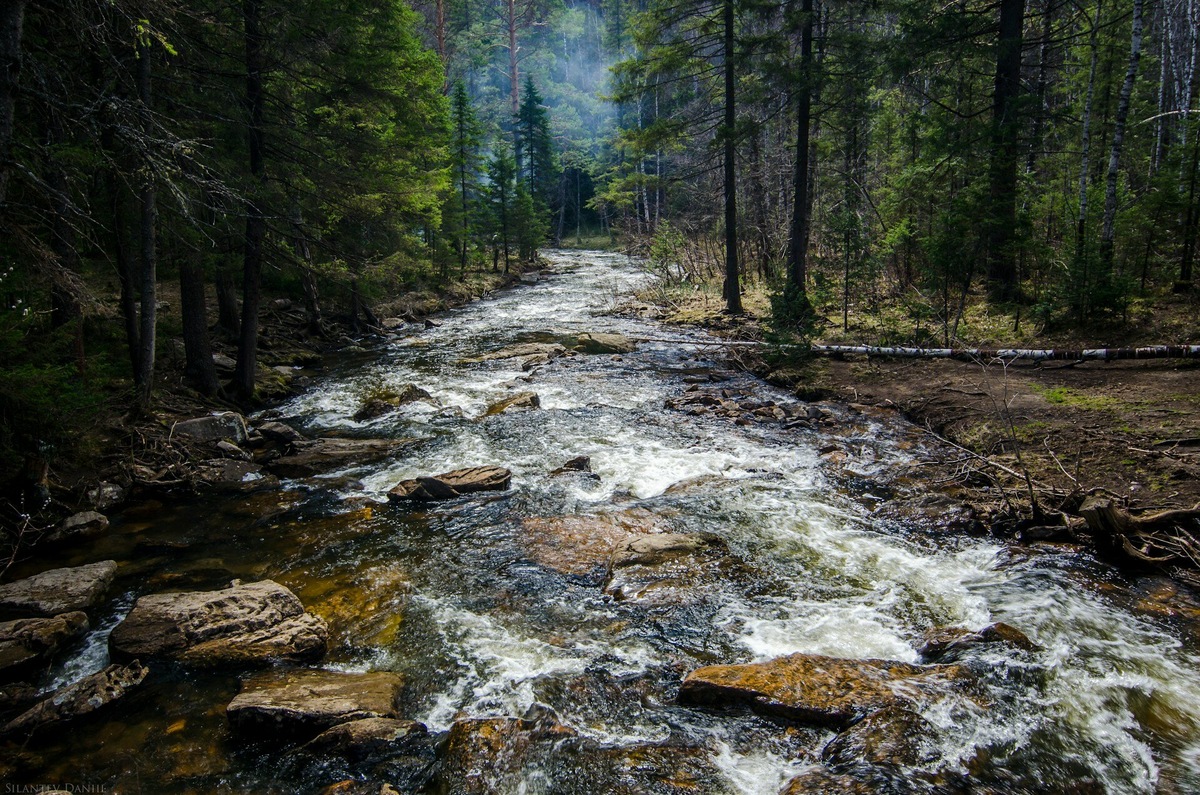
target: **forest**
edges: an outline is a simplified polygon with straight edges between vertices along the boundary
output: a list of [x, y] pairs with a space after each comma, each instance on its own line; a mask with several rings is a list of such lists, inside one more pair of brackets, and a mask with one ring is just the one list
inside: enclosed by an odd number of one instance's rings
[[[738, 314], [747, 283], [770, 294], [772, 323], [785, 335], [808, 336], [818, 315], [849, 330], [851, 314], [893, 312], [903, 319], [871, 342], [952, 345], [965, 310], [981, 297], [1018, 327], [1101, 329], [1157, 296], [1194, 295], [1193, 265], [1200, 226], [1200, 137], [1196, 116], [1197, 7], [1191, 0], [912, 2], [573, 0], [437, 0], [404, 2], [17, 2], [5, 3], [0, 29], [0, 263], [4, 309], [0, 317], [0, 441], [7, 470], [37, 446], [66, 444], [72, 427], [115, 405], [145, 410], [155, 403], [166, 349], [181, 338], [189, 388], [245, 404], [255, 400], [263, 295], [295, 297], [315, 338], [328, 337], [331, 319], [357, 334], [379, 325], [372, 304], [413, 289], [438, 289], [475, 272], [511, 269], [551, 245], [616, 246], [639, 256], [670, 285], [721, 283], [725, 309]], [[220, 379], [211, 362], [214, 338], [237, 345], [234, 373]], [[165, 285], [179, 295], [181, 326], [157, 317]]]

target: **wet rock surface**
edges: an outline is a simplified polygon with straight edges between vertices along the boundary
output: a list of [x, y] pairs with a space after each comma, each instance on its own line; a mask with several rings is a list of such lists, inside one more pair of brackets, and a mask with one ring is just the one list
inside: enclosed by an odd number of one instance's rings
[[621, 354], [632, 353], [636, 347], [635, 343], [630, 339], [622, 334], [594, 332], [590, 332], [578, 335], [573, 349], [588, 354]]
[[545, 356], [547, 361], [558, 357], [567, 353], [567, 349], [562, 345], [554, 343], [524, 343], [506, 347], [490, 353], [464, 360], [467, 363], [472, 363], [539, 356]]
[[110, 645], [114, 652], [129, 657], [168, 659], [202, 667], [264, 664], [276, 661], [303, 661], [321, 658], [326, 649], [327, 629], [324, 620], [307, 612], [294, 593], [277, 583], [266, 580], [215, 591], [186, 592], [150, 595], [139, 598], [130, 614], [111, 632]]
[[873, 713], [832, 739], [822, 751], [821, 759], [830, 770], [843, 771], [862, 765], [890, 766], [898, 768], [914, 767], [933, 761], [936, 757], [937, 730], [918, 713], [895, 705]]
[[190, 437], [197, 442], [216, 442], [222, 440], [227, 440], [237, 443], [245, 441], [248, 435], [246, 421], [242, 415], [232, 412], [224, 412], [215, 415], [190, 419], [176, 422], [173, 429], [175, 433]]
[[63, 520], [58, 527], [39, 539], [40, 544], [50, 545], [71, 544], [94, 538], [104, 534], [109, 529], [109, 521], [107, 517], [96, 511], [84, 511], [72, 515]]
[[299, 739], [312, 738], [339, 724], [375, 718], [398, 719], [397, 702], [405, 681], [399, 674], [383, 672], [357, 674], [318, 670], [301, 670], [262, 675], [246, 680], [240, 694], [229, 703], [226, 712], [231, 727], [237, 732], [260, 738]]
[[505, 468], [493, 466], [480, 466], [451, 471], [434, 476], [426, 476], [402, 481], [388, 492], [388, 500], [399, 501], [409, 500], [418, 501], [431, 501], [451, 499], [467, 494], [485, 491], [504, 491], [509, 488], [511, 481], [511, 472]]
[[148, 669], [136, 662], [125, 666], [113, 665], [57, 692], [4, 725], [0, 730], [1, 735], [25, 735], [86, 716], [106, 707], [120, 699], [143, 682], [148, 674]]
[[410, 403], [422, 400], [432, 400], [431, 394], [425, 390], [413, 384], [406, 384], [397, 390], [381, 395], [374, 396], [365, 401], [362, 406], [352, 417], [356, 421], [362, 422], [372, 420], [389, 414]]
[[491, 404], [485, 410], [485, 416], [494, 416], [509, 410], [530, 409], [536, 409], [540, 407], [540, 398], [535, 392], [523, 391]]
[[292, 443], [289, 453], [269, 462], [269, 468], [278, 475], [290, 478], [310, 477], [340, 468], [370, 464], [392, 455], [414, 441], [410, 439], [386, 440], [324, 438]]
[[104, 596], [117, 572], [118, 567], [115, 561], [109, 560], [77, 567], [51, 569], [34, 576], [0, 586], [0, 615], [47, 617], [77, 611], [85, 611], [97, 605]]
[[274, 476], [264, 471], [263, 467], [249, 461], [230, 459], [214, 459], [201, 463], [196, 469], [194, 476], [197, 490], [202, 491], [210, 490], [224, 492], [245, 493], [279, 487], [279, 480]]
[[997, 622], [975, 632], [959, 627], [942, 627], [934, 628], [926, 632], [918, 652], [925, 662], [943, 662], [956, 660], [969, 650], [979, 646], [997, 644], [1028, 652], [1035, 652], [1041, 648], [1017, 628], [1002, 622]]
[[571, 515], [555, 517], [531, 517], [523, 520], [521, 539], [526, 552], [533, 561], [563, 574], [586, 577], [598, 584], [602, 583], [611, 558], [620, 545], [631, 540], [631, 536], [639, 536], [660, 532], [668, 527], [665, 520], [646, 510], [630, 510], [592, 515]]
[[852, 660], [805, 654], [795, 654], [762, 663], [710, 666], [690, 672], [681, 685], [679, 702], [693, 705], [718, 706], [743, 705], [759, 713], [823, 726], [844, 727], [874, 711], [895, 706], [909, 707], [951, 690], [958, 684], [969, 680], [968, 671], [958, 666], [918, 666], [887, 660]]
[[10, 680], [24, 674], [51, 656], [66, 644], [82, 635], [90, 627], [87, 615], [82, 612], [74, 612], [48, 618], [31, 618], [0, 622], [0, 681]]

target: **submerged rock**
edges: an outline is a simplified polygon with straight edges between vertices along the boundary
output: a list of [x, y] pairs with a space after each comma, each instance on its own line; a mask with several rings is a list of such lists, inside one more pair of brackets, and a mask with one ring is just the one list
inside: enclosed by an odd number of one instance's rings
[[47, 659], [67, 643], [80, 636], [89, 629], [89, 620], [84, 612], [72, 612], [49, 618], [28, 618], [0, 623], [0, 680], [8, 680], [19, 676], [37, 664]]
[[929, 697], [946, 692], [953, 685], [970, 677], [966, 669], [955, 665], [918, 666], [900, 662], [874, 659], [854, 660], [799, 653], [762, 663], [709, 666], [690, 672], [682, 683], [678, 698], [684, 704], [714, 706], [744, 705], [759, 713], [823, 726], [844, 727], [874, 711], [895, 706], [911, 706]]
[[130, 614], [115, 628], [110, 637], [110, 647], [114, 652], [130, 657], [164, 658], [199, 666], [218, 666], [240, 664], [263, 664], [275, 661], [304, 661], [321, 658], [326, 650], [327, 628], [323, 619], [305, 611], [298, 598], [288, 589], [270, 579], [220, 590], [156, 594], [139, 598]]
[[535, 721], [512, 717], [467, 719], [456, 721], [447, 738], [438, 775], [439, 790], [449, 795], [471, 795], [500, 792], [515, 792], [523, 778], [523, 769], [538, 748], [574, 735], [573, 731], [554, 721]]
[[239, 444], [247, 439], [247, 430], [245, 418], [241, 415], [234, 412], [224, 412], [219, 414], [180, 421], [173, 426], [173, 432], [188, 436], [198, 442], [215, 442], [221, 440], [228, 440]]
[[386, 440], [376, 439], [347, 439], [326, 438], [292, 443], [292, 453], [276, 459], [268, 465], [272, 472], [284, 477], [299, 478], [319, 475], [335, 469], [372, 463], [388, 456], [415, 440], [409, 439]]
[[89, 609], [99, 603], [112, 582], [118, 568], [115, 561], [109, 560], [78, 567], [52, 569], [31, 577], [0, 586], [0, 614], [20, 616], [52, 616]]
[[896, 767], [913, 767], [930, 762], [937, 756], [934, 744], [938, 731], [919, 714], [902, 707], [894, 706], [873, 713], [835, 737], [823, 749], [821, 759], [831, 769], [837, 771], [848, 770], [858, 765], [884, 765]]
[[451, 471], [434, 476], [425, 476], [402, 481], [387, 493], [390, 500], [396, 501], [403, 500], [426, 501], [451, 499], [466, 494], [484, 491], [505, 491], [511, 486], [511, 472], [507, 469], [495, 466], [481, 466]]
[[534, 356], [546, 356], [548, 360], [567, 354], [567, 350], [563, 345], [551, 343], [525, 343], [506, 347], [497, 351], [463, 360], [467, 363], [476, 363], [497, 360], [501, 360]]
[[338, 724], [324, 731], [306, 744], [303, 750], [308, 753], [321, 756], [335, 756], [354, 761], [370, 760], [396, 753], [403, 746], [414, 740], [428, 740], [427, 726], [416, 721], [377, 717], [369, 717]]
[[1013, 648], [1031, 652], [1038, 651], [1041, 647], [1031, 641], [1024, 633], [1008, 624], [1001, 622], [997, 622], [975, 632], [959, 627], [939, 627], [926, 631], [923, 642], [917, 651], [926, 662], [953, 661], [966, 651], [979, 645], [992, 644], [1002, 644]]
[[143, 682], [149, 670], [135, 661], [127, 666], [113, 665], [74, 684], [60, 690], [11, 721], [0, 730], [1, 735], [29, 734], [52, 725], [82, 717], [101, 709], [118, 700]]
[[521, 539], [527, 553], [534, 562], [563, 574], [593, 577], [597, 585], [601, 584], [614, 552], [633, 537], [661, 532], [663, 520], [649, 511], [635, 509], [627, 511], [590, 515], [572, 515], [553, 517], [531, 517], [523, 520]]
[[837, 775], [824, 768], [816, 767], [794, 778], [780, 791], [779, 795], [879, 795], [881, 790], [869, 783], [846, 775]]
[[635, 343], [624, 335], [612, 333], [585, 333], [578, 336], [574, 347], [578, 351], [589, 354], [619, 354], [630, 353], [635, 350]]
[[610, 559], [609, 574], [604, 586], [604, 591], [619, 600], [635, 600], [655, 604], [678, 604], [702, 602], [709, 598], [709, 586], [744, 580], [742, 576], [749, 573], [741, 560], [733, 556], [726, 545], [717, 537], [705, 534], [660, 533], [633, 538], [618, 545]]
[[231, 727], [236, 731], [258, 737], [312, 738], [339, 724], [376, 718], [398, 718], [396, 703], [404, 684], [403, 676], [390, 672], [348, 673], [320, 670], [301, 670], [263, 675], [244, 681], [242, 692], [228, 704], [226, 712]]
[[495, 402], [488, 406], [484, 416], [493, 416], [511, 409], [536, 409], [540, 407], [540, 397], [532, 391], [523, 391], [506, 398]]

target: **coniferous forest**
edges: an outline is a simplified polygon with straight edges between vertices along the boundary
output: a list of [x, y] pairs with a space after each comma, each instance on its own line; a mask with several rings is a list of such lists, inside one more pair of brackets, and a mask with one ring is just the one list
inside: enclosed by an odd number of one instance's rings
[[[263, 295], [293, 297], [315, 336], [335, 317], [356, 333], [379, 323], [372, 307], [387, 298], [532, 261], [540, 246], [615, 245], [641, 256], [670, 283], [721, 283], [725, 308], [739, 313], [747, 283], [768, 292], [776, 328], [805, 336], [816, 314], [849, 330], [852, 312], [894, 310], [895, 321], [871, 342], [952, 345], [965, 311], [983, 297], [1015, 327], [1095, 329], [1165, 295], [1191, 296], [1200, 223], [1197, 10], [1192, 0], [1073, 2], [1046, 0], [953, 3], [869, 2], [434, 0], [414, 4], [93, 2], [37, 3], [5, 2], [0, 39], [0, 269], [4, 307], [0, 322], [0, 440], [8, 465], [37, 445], [60, 444], [103, 405], [151, 407], [167, 352], [182, 354], [189, 387], [244, 404], [255, 399]], [[236, 346], [236, 369], [218, 374], [212, 365], [212, 335]], [[158, 316], [165, 290], [178, 297], [178, 315], [165, 330]]]
[[266, 793], [328, 795], [799, 795], [803, 793], [1169, 795], [1200, 792], [1200, 230], [1200, 0], [0, 0], [0, 781], [5, 792]]

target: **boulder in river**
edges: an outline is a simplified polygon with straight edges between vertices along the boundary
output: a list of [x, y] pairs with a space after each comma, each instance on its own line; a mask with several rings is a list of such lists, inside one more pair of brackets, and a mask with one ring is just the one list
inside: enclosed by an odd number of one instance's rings
[[281, 422], [269, 421], [258, 424], [257, 429], [263, 436], [272, 441], [284, 444], [290, 444], [305, 441], [306, 437], [291, 426]]
[[196, 469], [194, 476], [195, 486], [198, 491], [211, 491], [237, 493], [244, 493], [277, 488], [280, 481], [273, 475], [264, 471], [260, 465], [247, 461], [230, 458], [204, 460]]
[[499, 792], [515, 792], [522, 780], [525, 765], [538, 749], [573, 736], [573, 731], [553, 720], [529, 720], [513, 717], [475, 718], [456, 721], [447, 737], [438, 774], [439, 791], [454, 795], [472, 795]]
[[844, 727], [877, 710], [895, 706], [909, 707], [923, 700], [946, 692], [970, 677], [965, 667], [951, 665], [919, 666], [896, 661], [871, 659], [855, 660], [799, 653], [761, 663], [702, 667], [688, 674], [682, 683], [678, 698], [681, 703], [711, 706], [743, 705], [761, 714], [830, 727]]
[[292, 452], [271, 462], [268, 467], [279, 476], [297, 478], [316, 476], [340, 468], [367, 464], [384, 458], [416, 440], [410, 439], [352, 439], [325, 438], [292, 443]]
[[63, 520], [59, 526], [41, 538], [38, 543], [52, 545], [69, 544], [97, 537], [105, 533], [110, 525], [107, 517], [97, 511], [84, 511], [72, 515]]
[[0, 680], [10, 680], [18, 677], [52, 655], [64, 645], [87, 631], [90, 622], [84, 612], [72, 612], [53, 617], [19, 619], [0, 623]]
[[415, 721], [381, 717], [369, 717], [338, 724], [318, 735], [304, 746], [305, 752], [322, 756], [335, 756], [357, 761], [379, 757], [395, 751], [397, 747], [415, 738], [424, 739], [428, 738], [426, 725]]
[[303, 739], [315, 737], [339, 724], [374, 718], [398, 719], [397, 702], [404, 684], [403, 676], [391, 672], [349, 673], [321, 670], [298, 670], [255, 676], [243, 683], [242, 691], [228, 705], [226, 713], [231, 726], [235, 731], [252, 736]]
[[424, 476], [402, 481], [388, 492], [389, 500], [396, 501], [406, 500], [421, 501], [430, 501], [451, 499], [466, 494], [484, 491], [503, 491], [509, 489], [511, 482], [511, 472], [507, 469], [495, 466], [480, 466], [456, 470], [434, 476]]
[[845, 775], [838, 775], [821, 766], [808, 770], [793, 779], [780, 791], [779, 795], [879, 795], [880, 789], [871, 783]]
[[846, 771], [863, 764], [877, 766], [914, 767], [933, 761], [937, 755], [934, 743], [938, 731], [919, 714], [903, 707], [893, 706], [873, 713], [838, 735], [826, 745], [821, 754], [822, 761], [833, 771]]
[[540, 397], [533, 391], [522, 391], [489, 405], [484, 416], [493, 416], [514, 409], [536, 409], [540, 407]]
[[245, 418], [241, 415], [234, 412], [223, 412], [208, 416], [179, 421], [173, 426], [173, 432], [188, 436], [198, 442], [215, 442], [221, 440], [229, 440], [239, 444], [247, 439], [247, 430]]
[[551, 517], [529, 517], [522, 521], [522, 541], [527, 554], [534, 562], [563, 574], [587, 577], [597, 585], [602, 583], [613, 554], [619, 546], [635, 537], [661, 532], [663, 519], [641, 508], [626, 511], [586, 515], [570, 515]]
[[327, 628], [323, 619], [305, 611], [298, 598], [288, 589], [270, 579], [254, 583], [235, 585], [224, 590], [157, 594], [139, 597], [133, 609], [110, 635], [110, 647], [116, 653], [131, 657], [168, 659], [204, 667], [244, 664], [264, 664], [276, 661], [306, 661], [320, 658], [326, 651]]
[[52, 569], [30, 577], [0, 586], [0, 614], [19, 616], [52, 616], [89, 609], [100, 601], [111, 584], [118, 568], [115, 561], [109, 560], [77, 567]]
[[389, 390], [381, 394], [374, 395], [366, 400], [358, 411], [353, 415], [353, 419], [360, 422], [372, 420], [397, 410], [402, 406], [420, 400], [431, 400], [432, 396], [425, 390], [413, 384], [406, 384], [398, 390], [393, 391]]
[[976, 632], [959, 627], [936, 627], [926, 632], [923, 642], [918, 651], [924, 661], [931, 662], [953, 661], [969, 649], [988, 644], [1002, 644], [1012, 648], [1030, 652], [1038, 651], [1041, 647], [1034, 643], [1023, 632], [1008, 624], [998, 621]]
[[29, 734], [52, 725], [82, 717], [105, 707], [121, 698], [144, 681], [148, 673], [147, 668], [135, 661], [126, 666], [111, 665], [103, 670], [56, 692], [9, 722], [0, 730], [0, 734], [13, 735]]
[[635, 343], [624, 335], [612, 333], [598, 333], [594, 332], [581, 334], [577, 337], [575, 349], [583, 353], [592, 354], [617, 354], [630, 353], [635, 350]]
[[590, 456], [582, 455], [570, 459], [561, 466], [551, 471], [549, 475], [554, 476], [571, 473], [592, 473]]
[[554, 343], [524, 343], [506, 347], [497, 351], [463, 360], [467, 363], [476, 363], [488, 361], [530, 357], [535, 356], [546, 356], [548, 360], [567, 354], [567, 349], [562, 345]]

